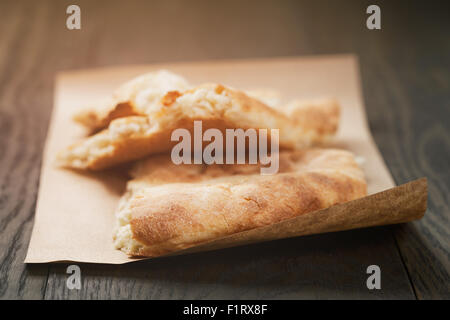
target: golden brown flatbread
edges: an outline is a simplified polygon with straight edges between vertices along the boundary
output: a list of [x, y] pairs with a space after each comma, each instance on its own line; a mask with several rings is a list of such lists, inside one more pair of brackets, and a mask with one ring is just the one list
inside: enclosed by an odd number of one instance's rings
[[[323, 123], [309, 123], [307, 128], [303, 128], [296, 120], [239, 91], [216, 84], [207, 84], [183, 92], [173, 91], [168, 92], [157, 103], [153, 103], [146, 111], [146, 116], [132, 116], [115, 119], [109, 124], [108, 128], [73, 145], [59, 153], [57, 157], [59, 165], [67, 167], [96, 170], [110, 167], [122, 163], [143, 158], [148, 155], [168, 151], [178, 142], [172, 142], [170, 138], [173, 131], [179, 128], [186, 128], [192, 132], [194, 121], [201, 120], [203, 129], [216, 128], [223, 131], [227, 128], [234, 129], [269, 129], [279, 129], [279, 148], [293, 149], [302, 148], [322, 141], [329, 136], [330, 132], [314, 129], [314, 127], [322, 127]], [[318, 119], [322, 122], [326, 117]]]
[[246, 91], [248, 95], [263, 102], [272, 108], [287, 115], [287, 116], [296, 121], [297, 124], [306, 130], [310, 130], [315, 131], [317, 135], [324, 136], [335, 134], [338, 128], [340, 117], [340, 106], [336, 99], [328, 98], [324, 98], [313, 100], [309, 100], [295, 99], [286, 104], [281, 104], [281, 95], [278, 91], [271, 89], [257, 89]]
[[117, 89], [109, 99], [92, 104], [85, 109], [74, 115], [73, 119], [84, 126], [91, 132], [95, 132], [107, 128], [110, 123], [115, 119], [129, 116], [144, 116], [149, 108], [150, 110], [168, 91], [183, 91], [187, 90], [191, 87], [183, 77], [165, 70], [157, 71], [144, 74], [126, 82]]
[[319, 136], [329, 136], [335, 134], [338, 128], [340, 116], [340, 107], [338, 103], [335, 99], [325, 98], [327, 99], [313, 100], [293, 100], [284, 107], [284, 113], [296, 121], [297, 125], [303, 128], [307, 131], [314, 131]]
[[280, 169], [278, 174], [270, 176], [259, 175], [260, 165], [174, 165], [168, 155], [154, 156], [139, 163], [132, 173], [134, 178], [127, 184], [127, 191], [121, 201], [116, 214], [117, 224], [114, 235], [115, 246], [130, 255], [152, 257], [187, 248], [235, 233], [272, 224], [310, 212], [365, 196], [367, 188], [363, 173], [356, 163], [352, 154], [346, 151], [333, 149], [309, 149], [300, 151], [280, 153]]

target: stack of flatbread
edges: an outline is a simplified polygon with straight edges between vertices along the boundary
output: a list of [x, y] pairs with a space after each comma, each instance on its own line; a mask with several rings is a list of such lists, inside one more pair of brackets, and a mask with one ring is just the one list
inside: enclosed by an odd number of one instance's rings
[[[116, 211], [116, 225], [113, 238], [116, 247], [130, 255], [154, 257], [194, 246], [236, 233], [268, 225], [365, 196], [367, 188], [362, 170], [358, 167], [353, 154], [347, 151], [325, 148], [326, 141], [336, 133], [339, 121], [339, 104], [333, 100], [302, 101], [298, 100], [282, 105], [276, 92], [268, 90], [241, 91], [221, 84], [206, 84], [194, 87], [181, 77], [164, 70], [140, 76], [124, 84], [107, 100], [92, 106], [74, 116], [74, 120], [86, 127], [89, 133], [85, 138], [61, 151], [57, 156], [59, 166], [81, 170], [100, 170], [126, 163], [131, 164], [130, 180]], [[202, 121], [203, 129], [216, 128], [222, 131], [229, 129], [279, 129], [279, 171], [273, 175], [260, 175], [261, 164], [173, 164], [169, 153], [177, 142], [170, 141], [174, 129], [183, 128], [193, 132], [194, 121]]]

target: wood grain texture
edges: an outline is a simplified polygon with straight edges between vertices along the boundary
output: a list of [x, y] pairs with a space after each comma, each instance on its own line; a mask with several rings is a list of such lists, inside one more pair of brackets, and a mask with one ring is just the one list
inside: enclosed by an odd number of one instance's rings
[[[368, 31], [365, 26], [367, 1], [245, 1], [212, 2], [208, 1], [128, 1], [126, 6], [123, 1], [76, 1], [82, 10], [82, 30], [69, 31], [65, 27], [67, 1], [8, 1], [0, 1], [0, 298], [62, 299], [69, 298], [290, 298], [402, 298], [411, 299], [450, 298], [449, 223], [450, 149], [450, 75], [450, 54], [448, 4], [444, 2], [377, 1], [382, 9], [382, 31]], [[359, 54], [364, 95], [371, 131], [398, 185], [426, 175], [429, 183], [429, 209], [424, 219], [412, 224], [393, 227], [375, 228], [285, 240], [180, 257], [167, 258], [121, 266], [81, 265], [83, 283], [82, 290], [66, 290], [66, 264], [24, 266], [23, 262], [32, 228], [42, 152], [52, 107], [54, 75], [61, 70], [124, 64], [281, 56], [349, 52]], [[379, 264], [382, 271], [382, 291], [369, 291], [365, 286], [365, 268], [371, 264]]]
[[[65, 272], [67, 265], [51, 265], [46, 297], [51, 299], [82, 298], [105, 299], [275, 299], [392, 299], [396, 298], [409, 299], [414, 298], [402, 265], [399, 261], [398, 251], [393, 240], [392, 234], [388, 229], [374, 228], [348, 232], [283, 240], [248, 246], [203, 253], [138, 262], [134, 264], [117, 266], [80, 264], [83, 277], [82, 290], [67, 290], [65, 283], [67, 276]], [[384, 274], [382, 290], [372, 291], [366, 289], [366, 267], [375, 261], [379, 261]]]

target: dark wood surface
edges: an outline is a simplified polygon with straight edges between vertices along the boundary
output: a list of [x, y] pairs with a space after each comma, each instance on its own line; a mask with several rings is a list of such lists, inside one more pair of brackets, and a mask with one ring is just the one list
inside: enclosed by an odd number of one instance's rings
[[[450, 27], [447, 2], [377, 1], [382, 11], [382, 30], [370, 31], [365, 26], [365, 9], [371, 3], [364, 1], [41, 1], [4, 1], [0, 1], [0, 299], [131, 298], [139, 299], [154, 298], [277, 298], [298, 299], [304, 298], [411, 299], [450, 298], [449, 223], [450, 152]], [[192, 255], [159, 259], [122, 266], [94, 265], [81, 264], [82, 290], [68, 290], [65, 285], [67, 264], [27, 265], [23, 263], [31, 232], [38, 188], [41, 157], [52, 107], [54, 76], [60, 70], [127, 64], [198, 60], [288, 56], [325, 53], [355, 53], [360, 57], [362, 86], [371, 130], [397, 185], [426, 175], [429, 182], [429, 201], [427, 215], [420, 221], [405, 225], [374, 228], [292, 239]], [[66, 6], [78, 3], [82, 11], [82, 30], [70, 31], [65, 28]], [[382, 272], [382, 289], [369, 291], [366, 287], [366, 267], [378, 263]]]

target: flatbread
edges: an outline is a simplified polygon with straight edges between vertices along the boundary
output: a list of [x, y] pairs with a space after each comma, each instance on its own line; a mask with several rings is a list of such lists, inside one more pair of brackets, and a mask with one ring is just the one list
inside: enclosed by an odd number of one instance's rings
[[278, 174], [270, 176], [259, 175], [260, 165], [174, 165], [168, 155], [153, 156], [139, 163], [132, 173], [134, 178], [129, 182], [116, 214], [117, 224], [114, 234], [115, 247], [133, 256], [158, 256], [197, 245], [235, 233], [269, 225], [317, 210], [365, 196], [367, 192], [367, 187], [363, 173], [356, 163], [351, 152], [334, 149], [307, 149], [307, 150], [279, 153], [280, 169]]
[[85, 127], [92, 133], [105, 129], [114, 119], [131, 116], [141, 116], [146, 114], [147, 110], [152, 108], [167, 92], [177, 90], [182, 92], [191, 88], [187, 80], [180, 76], [166, 70], [159, 70], [159, 71], [147, 73], [132, 79], [126, 82], [117, 89], [110, 98], [92, 104], [74, 115], [73, 119], [77, 122]]
[[259, 100], [267, 105], [272, 108], [277, 109], [282, 112], [283, 106], [281, 102], [281, 93], [278, 91], [274, 89], [253, 89], [251, 90], [246, 90], [245, 93], [249, 96], [258, 100]]
[[183, 92], [175, 91], [168, 92], [156, 103], [149, 104], [145, 112], [146, 116], [131, 116], [115, 119], [109, 124], [108, 128], [76, 143], [56, 155], [58, 164], [65, 167], [96, 170], [110, 167], [122, 163], [143, 158], [148, 155], [169, 151], [177, 142], [171, 142], [171, 135], [174, 130], [180, 128], [185, 128], [192, 132], [194, 121], [201, 120], [204, 131], [210, 128], [216, 128], [223, 131], [228, 128], [233, 129], [269, 129], [279, 129], [279, 148], [294, 149], [303, 148], [315, 143], [319, 143], [328, 138], [334, 131], [317, 130], [313, 127], [323, 127], [322, 121], [327, 121], [328, 117], [321, 117], [317, 123], [310, 123], [304, 128], [293, 118], [272, 108], [240, 91], [217, 84], [207, 84]]
[[[113, 120], [131, 116], [146, 116], [149, 109], [154, 105], [169, 91], [184, 91], [191, 87], [186, 80], [180, 76], [165, 70], [161, 70], [137, 77], [127, 82], [116, 90], [112, 97], [106, 99], [90, 105], [73, 116], [74, 121], [86, 127], [90, 133], [95, 133], [108, 127]], [[246, 95], [257, 100], [297, 121], [298, 125], [316, 131], [322, 135], [333, 135], [337, 130], [340, 116], [340, 107], [336, 99], [325, 98], [318, 100], [302, 100], [298, 99], [291, 101], [287, 104], [281, 104], [281, 93], [273, 89], [254, 89], [245, 91]]]
[[340, 116], [340, 107], [336, 99], [324, 98], [323, 99], [313, 100], [294, 100], [290, 102], [283, 108], [283, 112], [296, 122], [297, 125], [307, 131], [314, 131], [319, 136], [328, 136], [334, 134], [338, 128]]

